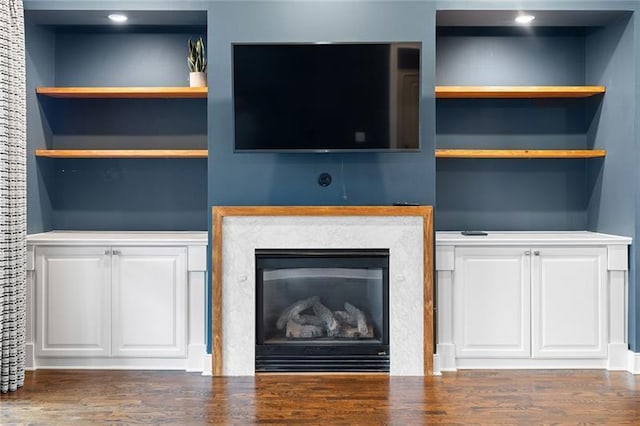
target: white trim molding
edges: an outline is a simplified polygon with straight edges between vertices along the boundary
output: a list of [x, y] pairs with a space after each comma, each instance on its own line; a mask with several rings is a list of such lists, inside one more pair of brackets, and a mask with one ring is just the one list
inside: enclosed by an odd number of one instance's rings
[[632, 351], [628, 350], [628, 362], [627, 371], [633, 374], [640, 374], [640, 353], [636, 353]]
[[212, 368], [212, 355], [207, 353], [204, 357], [204, 368], [202, 372], [203, 377], [204, 376], [211, 376], [213, 375]]

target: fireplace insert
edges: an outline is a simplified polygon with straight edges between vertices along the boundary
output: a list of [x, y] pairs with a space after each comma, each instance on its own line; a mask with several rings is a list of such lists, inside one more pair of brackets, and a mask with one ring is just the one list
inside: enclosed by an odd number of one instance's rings
[[385, 249], [258, 249], [256, 255], [256, 371], [268, 372], [323, 371], [389, 371], [389, 326], [388, 322], [389, 268], [389, 251]]

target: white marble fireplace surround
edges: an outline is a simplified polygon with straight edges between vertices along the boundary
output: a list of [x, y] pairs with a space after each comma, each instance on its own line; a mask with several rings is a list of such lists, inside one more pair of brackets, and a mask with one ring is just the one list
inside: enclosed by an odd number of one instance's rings
[[424, 376], [424, 320], [423, 303], [424, 273], [424, 243], [423, 218], [419, 216], [281, 216], [232, 216], [225, 216], [221, 224], [222, 234], [221, 266], [222, 300], [222, 376], [254, 376], [255, 370], [255, 249], [348, 248], [358, 249], [365, 248], [388, 249], [390, 254], [389, 279], [390, 376]]

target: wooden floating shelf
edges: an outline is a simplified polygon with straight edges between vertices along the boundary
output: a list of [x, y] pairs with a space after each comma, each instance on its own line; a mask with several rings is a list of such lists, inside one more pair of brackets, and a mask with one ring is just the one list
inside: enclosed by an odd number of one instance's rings
[[35, 151], [36, 157], [61, 158], [207, 158], [208, 150], [169, 150], [171, 149], [161, 150], [152, 149], [144, 150], [53, 150], [39, 149]]
[[145, 99], [168, 98], [206, 98], [208, 94], [208, 87], [37, 87], [36, 93], [43, 96], [58, 98], [122, 98]]
[[483, 158], [488, 159], [493, 158], [497, 159], [520, 158], [546, 158], [551, 159], [555, 158], [560, 159], [567, 158], [592, 158], [605, 157], [607, 151], [603, 150], [502, 150], [466, 149], [436, 149], [435, 154], [436, 158]]
[[485, 98], [489, 99], [494, 98], [583, 98], [605, 93], [605, 86], [435, 86], [435, 98]]

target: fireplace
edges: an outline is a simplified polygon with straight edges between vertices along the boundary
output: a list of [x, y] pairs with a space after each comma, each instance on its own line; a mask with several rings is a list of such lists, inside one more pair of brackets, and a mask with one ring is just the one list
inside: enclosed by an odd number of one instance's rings
[[255, 371], [262, 372], [374, 371], [389, 372], [389, 249], [256, 249], [256, 313], [255, 318], [256, 344]]
[[433, 247], [432, 208], [427, 206], [217, 206], [212, 208], [212, 287], [211, 296], [212, 318], [211, 326], [212, 374], [216, 376], [254, 376], [256, 372], [256, 250], [266, 248], [294, 249], [319, 248], [333, 249], [352, 248], [383, 248], [389, 250], [389, 284], [388, 310], [389, 376], [420, 376], [433, 373], [433, 338], [432, 295]]

